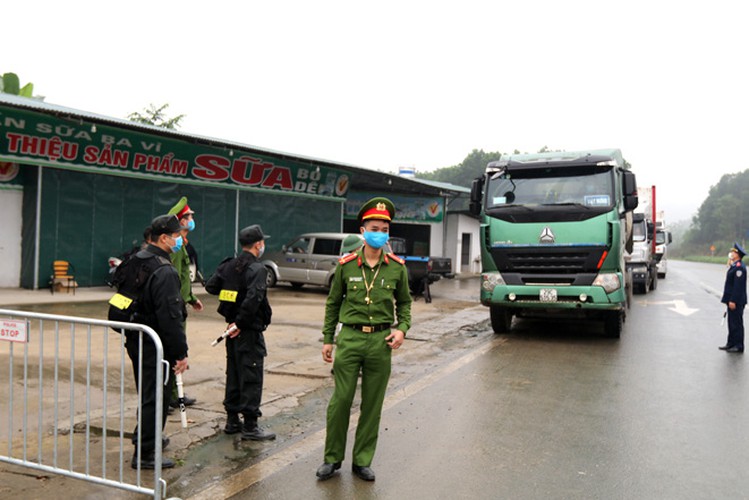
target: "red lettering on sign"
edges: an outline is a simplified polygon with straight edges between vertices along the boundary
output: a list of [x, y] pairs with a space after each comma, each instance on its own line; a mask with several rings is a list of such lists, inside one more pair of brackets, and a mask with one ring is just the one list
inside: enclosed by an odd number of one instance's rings
[[266, 170], [273, 168], [272, 163], [262, 162], [258, 159], [246, 156], [242, 156], [234, 162], [231, 172], [231, 177], [234, 182], [238, 184], [253, 186], [261, 184]]
[[224, 181], [230, 176], [228, 171], [230, 164], [229, 160], [220, 156], [208, 154], [201, 154], [195, 158], [195, 162], [197, 165], [192, 171], [193, 175], [198, 178], [210, 181]]
[[48, 139], [40, 137], [11, 133], [7, 133], [6, 137], [8, 140], [8, 152], [40, 157], [45, 157], [53, 161], [63, 158], [67, 160], [73, 160], [77, 155], [78, 149], [78, 145], [74, 143], [63, 141], [57, 136]]
[[285, 190], [289, 190], [293, 189], [293, 184], [290, 170], [285, 167], [277, 167], [276, 165], [261, 185], [264, 187], [271, 188], [278, 186]]

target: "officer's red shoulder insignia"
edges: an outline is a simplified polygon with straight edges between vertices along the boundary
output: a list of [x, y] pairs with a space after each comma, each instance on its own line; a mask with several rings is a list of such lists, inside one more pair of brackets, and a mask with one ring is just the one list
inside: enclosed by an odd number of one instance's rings
[[404, 266], [405, 262], [403, 259], [392, 253], [390, 253], [386, 255], [388, 257], [394, 261]]
[[357, 257], [357, 253], [352, 253], [340, 258], [339, 257], [338, 263], [342, 265], [352, 261], [353, 259], [354, 261]]

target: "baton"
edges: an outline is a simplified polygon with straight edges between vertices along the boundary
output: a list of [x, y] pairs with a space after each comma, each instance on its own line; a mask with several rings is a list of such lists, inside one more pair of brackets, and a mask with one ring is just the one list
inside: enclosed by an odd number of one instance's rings
[[176, 374], [176, 381], [178, 396], [178, 401], [181, 420], [181, 424], [182, 428], [187, 428], [187, 420], [184, 393], [182, 375], [180, 374]]
[[215, 346], [226, 338], [232, 333], [237, 330], [237, 326], [235, 325], [223, 332], [222, 335], [217, 338], [212, 342], [211, 347]]
[[727, 312], [728, 311], [725, 311], [721, 320], [721, 326], [724, 326], [726, 320]]

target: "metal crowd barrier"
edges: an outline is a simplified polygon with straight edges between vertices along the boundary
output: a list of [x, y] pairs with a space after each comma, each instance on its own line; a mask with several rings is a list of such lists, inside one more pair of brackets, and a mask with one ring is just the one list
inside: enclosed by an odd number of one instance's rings
[[[164, 374], [170, 372], [168, 363], [163, 360], [163, 347], [157, 334], [149, 326], [76, 317], [0, 309], [0, 461], [15, 465], [79, 479], [93, 483], [163, 498], [166, 493], [166, 483], [161, 477], [162, 449], [162, 399], [165, 381]], [[139, 367], [143, 367], [143, 348], [144, 334], [151, 338], [156, 348], [156, 411], [155, 466], [151, 483], [149, 474], [142, 473], [139, 460], [135, 471], [125, 460], [131, 449], [132, 427], [135, 423], [141, 430], [141, 393], [136, 396], [130, 358], [126, 355], [125, 335], [114, 331], [110, 327], [138, 331], [140, 346]], [[142, 387], [143, 369], [139, 369], [138, 387]]]

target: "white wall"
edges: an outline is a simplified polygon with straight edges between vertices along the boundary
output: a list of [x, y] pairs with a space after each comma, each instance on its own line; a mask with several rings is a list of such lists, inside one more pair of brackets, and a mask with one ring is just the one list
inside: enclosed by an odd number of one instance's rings
[[0, 189], [0, 237], [0, 287], [20, 287], [21, 263], [22, 217], [23, 191], [13, 189]]
[[431, 229], [430, 234], [430, 255], [437, 257], [445, 257], [444, 232], [444, 221], [442, 222], [429, 224]]
[[[456, 274], [463, 272], [462, 266], [468, 266], [468, 273], [476, 273], [480, 272], [480, 256], [481, 254], [479, 245], [480, 225], [478, 220], [466, 215], [460, 214], [448, 214], [447, 219], [446, 244], [447, 248], [446, 256], [452, 258], [453, 270]], [[461, 251], [462, 237], [463, 233], [468, 233], [471, 235], [470, 239], [469, 258], [469, 262], [461, 262]]]

